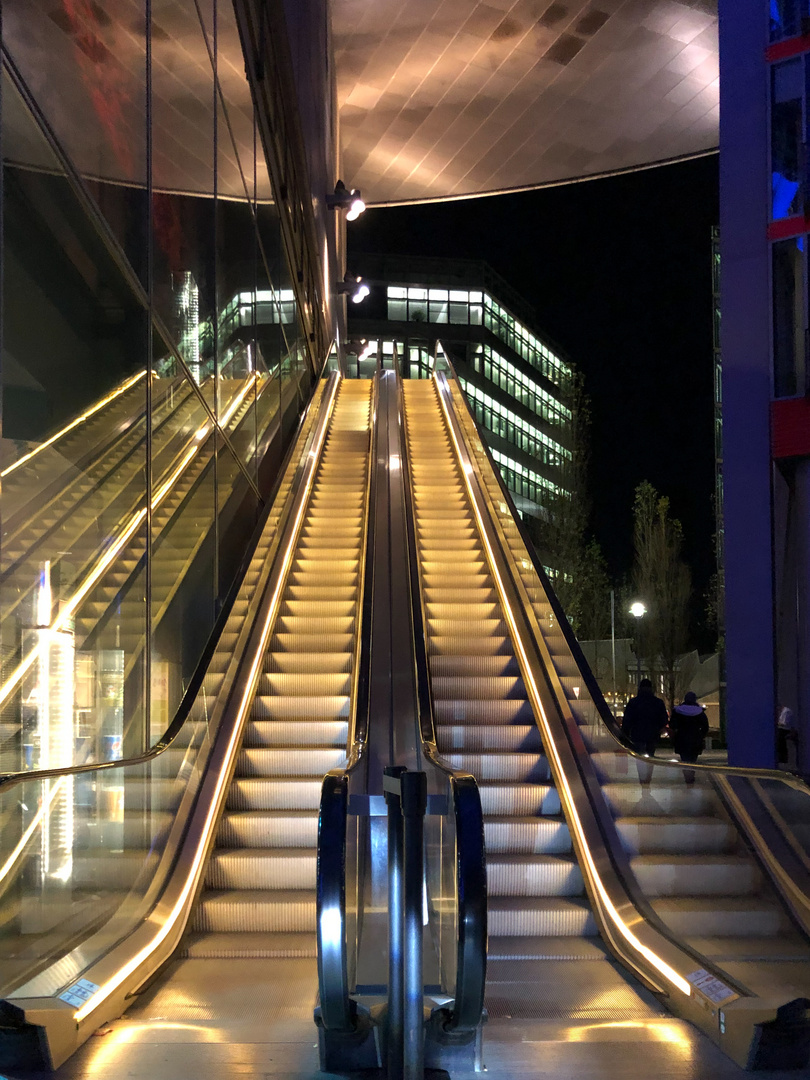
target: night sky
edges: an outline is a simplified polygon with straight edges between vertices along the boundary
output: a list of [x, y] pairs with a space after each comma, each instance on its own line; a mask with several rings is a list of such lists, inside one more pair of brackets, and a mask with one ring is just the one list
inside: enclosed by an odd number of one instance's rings
[[696, 593], [703, 594], [714, 569], [712, 496], [714, 481], [711, 262], [711, 226], [718, 224], [718, 172], [716, 155], [628, 175], [519, 194], [401, 208], [371, 208], [349, 228], [349, 267], [352, 251], [484, 259], [536, 308], [538, 329], [549, 334], [584, 373], [593, 413], [590, 477], [593, 532], [606, 554], [612, 574], [617, 580], [629, 573], [632, 562], [632, 502], [635, 485], [646, 478], [671, 499], [673, 511], [685, 528], [685, 553], [692, 570]]

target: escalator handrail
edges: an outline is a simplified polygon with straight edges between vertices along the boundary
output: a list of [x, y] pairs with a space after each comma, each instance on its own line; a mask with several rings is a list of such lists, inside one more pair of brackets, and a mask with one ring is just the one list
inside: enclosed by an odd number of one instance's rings
[[[502, 498], [508, 507], [532, 565], [543, 587], [557, 623], [562, 632], [601, 719], [609, 733], [627, 755], [642, 761], [649, 761], [647, 757], [634, 749], [609, 707], [588, 663], [557, 596], [537, 555], [533, 544], [483, 433], [469, 405], [466, 394], [462, 391], [465, 410], [479, 437], [482, 450], [489, 463], [499, 487]], [[682, 770], [687, 769], [757, 779], [779, 780], [791, 787], [808, 793], [808, 782], [798, 774], [784, 770], [697, 762], [685, 764], [679, 761], [655, 757], [655, 765]], [[454, 382], [461, 389], [457, 374], [447, 352], [443, 350], [442, 363], [446, 363]]]
[[455, 992], [452, 1010], [444, 1026], [446, 1030], [459, 1033], [475, 1031], [481, 1021], [484, 1003], [487, 956], [487, 887], [483, 816], [479, 789], [474, 776], [466, 771], [455, 769], [442, 759], [437, 746], [434, 708], [430, 679], [425, 630], [427, 623], [416, 536], [409, 452], [405, 421], [402, 380], [398, 376], [399, 394], [399, 424], [403, 435], [401, 447], [403, 486], [405, 492], [413, 652], [417, 692], [418, 714], [423, 757], [447, 777], [451, 792], [457, 844], [456, 879], [458, 902], [458, 931]]
[[[78, 765], [0, 774], [0, 796], [21, 783], [46, 780], [92, 772], [100, 772], [143, 765], [153, 761], [172, 746], [187, 720], [201, 688], [211, 659], [215, 651], [221, 634], [226, 624], [241, 584], [242, 576], [241, 571], [236, 576], [215, 623], [199, 662], [182, 697], [174, 716], [165, 731], [149, 749], [141, 754], [109, 761], [89, 763]], [[272, 511], [276, 493], [288, 467], [300, 432], [308, 416], [308, 408], [300, 417], [297, 431], [291, 440], [279, 469], [276, 480], [254, 532], [254, 539], [260, 536], [267, 518]], [[243, 568], [248, 564], [254, 545], [249, 542]], [[281, 521], [278, 528], [279, 533], [284, 525]]]
[[356, 1027], [357, 1009], [349, 991], [346, 895], [346, 860], [350, 777], [364, 761], [368, 743], [372, 613], [374, 589], [374, 539], [377, 492], [376, 446], [379, 432], [378, 421], [379, 378], [375, 377], [372, 390], [368, 473], [366, 487], [366, 527], [362, 530], [360, 627], [356, 639], [349, 712], [349, 731], [346, 766], [328, 771], [322, 782], [319, 811], [316, 883], [316, 919], [320, 1020], [326, 1030], [349, 1032]]

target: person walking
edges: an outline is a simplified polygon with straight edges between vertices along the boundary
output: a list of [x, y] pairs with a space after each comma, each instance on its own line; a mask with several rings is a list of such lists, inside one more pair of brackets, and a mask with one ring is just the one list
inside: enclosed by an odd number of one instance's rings
[[[684, 696], [683, 702], [673, 708], [669, 721], [669, 730], [673, 747], [682, 762], [695, 763], [704, 747], [709, 728], [708, 718], [702, 706], [698, 704], [696, 694], [689, 690]], [[693, 784], [695, 780], [695, 770], [684, 769], [684, 779], [686, 784]]]
[[[667, 723], [667, 713], [665, 703], [654, 695], [652, 684], [648, 678], [640, 679], [637, 695], [627, 702], [622, 721], [622, 731], [636, 752], [650, 757], [654, 756], [661, 733]], [[649, 785], [652, 777], [653, 766], [645, 762], [637, 761], [638, 774], [640, 783], [645, 786]]]

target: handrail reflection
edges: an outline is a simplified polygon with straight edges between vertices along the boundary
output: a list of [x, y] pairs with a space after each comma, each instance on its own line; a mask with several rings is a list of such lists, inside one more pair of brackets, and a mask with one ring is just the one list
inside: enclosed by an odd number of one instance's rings
[[0, 472], [0, 478], [5, 478], [23, 464], [33, 458], [108, 405], [146, 376], [147, 372], [143, 370], [127, 380], [105, 397], [96, 402], [91, 408], [77, 417], [33, 450], [24, 455]]
[[[226, 621], [229, 608], [226, 604], [213, 628], [209, 643], [167, 728], [149, 749], [140, 754], [114, 760], [42, 769], [0, 774], [0, 795], [20, 784], [30, 781], [43, 780], [92, 772], [100, 772], [147, 764], [172, 746], [187, 720], [205, 678], [207, 666], [214, 649], [218, 636]], [[292, 437], [279, 472], [280, 481], [294, 452], [297, 438], [311, 413], [305, 411], [299, 419], [298, 432]], [[266, 513], [271, 511], [274, 499], [269, 497], [264, 507]], [[318, 407], [317, 399], [313, 399], [310, 407]]]
[[[69, 623], [82, 601], [120, 554], [147, 516], [147, 507], [143, 506], [132, 514], [113, 543], [96, 563], [70, 598], [63, 603], [56, 618], [48, 625], [41, 628], [43, 633], [57, 633]], [[195, 456], [199, 453], [204, 442], [212, 432], [214, 425], [207, 420], [193, 435], [190, 446], [168, 476], [155, 491], [150, 503], [150, 508], [153, 513], [170, 492]], [[0, 706], [4, 703], [37, 659], [38, 649], [32, 649], [0, 688]], [[221, 420], [222, 425], [227, 425], [257, 379], [254, 372], [231, 403]]]

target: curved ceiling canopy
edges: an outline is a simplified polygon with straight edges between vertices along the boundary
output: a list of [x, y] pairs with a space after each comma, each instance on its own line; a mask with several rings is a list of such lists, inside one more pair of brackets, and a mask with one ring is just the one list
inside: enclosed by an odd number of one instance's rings
[[372, 204], [424, 201], [543, 186], [627, 170], [712, 151], [717, 146], [719, 104], [716, 0], [410, 0], [333, 0], [332, 17], [337, 70], [344, 180]]

